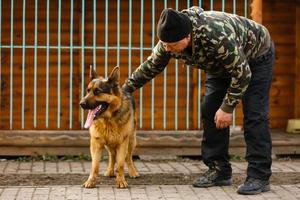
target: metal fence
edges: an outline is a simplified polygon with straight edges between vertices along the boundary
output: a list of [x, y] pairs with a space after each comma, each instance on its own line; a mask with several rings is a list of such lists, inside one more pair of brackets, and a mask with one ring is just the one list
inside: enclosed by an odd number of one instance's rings
[[[56, 99], [56, 129], [67, 129], [61, 125], [61, 117], [62, 109], [68, 109], [68, 129], [79, 129], [83, 127], [84, 117], [84, 112], [80, 109], [78, 119], [74, 113], [74, 103], [84, 96], [87, 80], [86, 66], [92, 64], [96, 70], [103, 70], [103, 76], [107, 76], [109, 72], [110, 57], [109, 52], [114, 51], [114, 61], [116, 65], [127, 63], [126, 76], [130, 75], [134, 69], [133, 65], [137, 66], [144, 61], [145, 56], [149, 55], [157, 40], [155, 33], [156, 24], [159, 14], [163, 8], [170, 7], [180, 10], [194, 5], [202, 7], [206, 5], [211, 10], [218, 10], [236, 13], [238, 8], [243, 16], [247, 16], [249, 6], [247, 0], [234, 1], [200, 1], [154, 1], [135, 0], [121, 1], [71, 0], [67, 1], [15, 0], [6, 1], [0, 0], [0, 113], [1, 129], [26, 129], [26, 110], [33, 110], [31, 124], [28, 129], [52, 129], [50, 123], [54, 122], [49, 120], [51, 100]], [[191, 76], [190, 67], [186, 67], [186, 73], [185, 96], [179, 94], [179, 81], [180, 73], [178, 60], [169, 64], [174, 66], [174, 95], [168, 96], [167, 88], [169, 67], [163, 72], [163, 76], [158, 78], [163, 79], [163, 94], [159, 94], [163, 100], [161, 121], [162, 129], [200, 129], [201, 125], [201, 109], [200, 105], [202, 92], [201, 83], [203, 75], [199, 69], [196, 77], [197, 97], [191, 97]], [[155, 116], [156, 78], [151, 81], [151, 99], [145, 99], [143, 87], [139, 90], [138, 99], [139, 128], [143, 130], [145, 121], [144, 116], [149, 110], [144, 110], [146, 101], [150, 102], [151, 121], [150, 129], [156, 129], [157, 117]], [[52, 56], [55, 51], [56, 66], [56, 94], [51, 97], [50, 90], [52, 86], [50, 70], [54, 67], [50, 58]], [[44, 71], [44, 86], [39, 85], [38, 77], [40, 66], [38, 62], [41, 55], [45, 56]], [[190, 116], [192, 98], [197, 101], [196, 124], [191, 127]], [[21, 79], [20, 85], [16, 84], [16, 63], [21, 59], [20, 68], [21, 74], [17, 79]], [[183, 123], [179, 116], [179, 109], [183, 109], [185, 106], [185, 127], [179, 127], [179, 123]], [[64, 92], [66, 88], [62, 88], [62, 77], [66, 78], [68, 76], [69, 87], [67, 96]], [[74, 85], [76, 80], [80, 89], [79, 96], [74, 96]], [[145, 27], [151, 30], [151, 35], [145, 39]], [[60, 103], [67, 97], [69, 102], [67, 108]], [[185, 98], [185, 104], [179, 108], [179, 102], [180, 98]], [[74, 68], [80, 71], [80, 77], [74, 77]], [[126, 31], [121, 30], [121, 25], [126, 20]], [[111, 32], [109, 26], [115, 22], [114, 33]], [[44, 98], [43, 106], [38, 104], [38, 98]], [[16, 117], [20, 122], [20, 126], [15, 127]], [[42, 86], [46, 91], [42, 94], [38, 94]], [[174, 102], [173, 106], [167, 106], [171, 98]], [[26, 71], [30, 68], [32, 76], [27, 76]], [[111, 43], [109, 38], [112, 34], [116, 37]], [[169, 110], [173, 113], [171, 119], [167, 117]], [[74, 63], [74, 55], [81, 58]], [[25, 95], [28, 90], [33, 91], [32, 95]], [[139, 42], [136, 38], [135, 32], [139, 32]], [[34, 26], [30, 32], [26, 32], [32, 24]], [[127, 60], [123, 61], [123, 54], [127, 54]], [[44, 117], [37, 115], [42, 109]], [[41, 119], [44, 125], [39, 127], [38, 123]], [[61, 72], [68, 67], [67, 75]], [[171, 128], [167, 126], [170, 121], [174, 124]], [[146, 15], [151, 17], [151, 19], [144, 20]], [[73, 124], [78, 120], [79, 127]], [[14, 101], [22, 103], [15, 106]], [[68, 26], [68, 35], [64, 26]], [[236, 124], [234, 115], [233, 127]], [[33, 61], [26, 61], [27, 57]], [[20, 110], [17, 114], [14, 109]], [[99, 37], [104, 38], [99, 42]], [[31, 102], [29, 107], [26, 102]], [[67, 65], [65, 59], [69, 60]], [[30, 80], [30, 85], [26, 84]]]

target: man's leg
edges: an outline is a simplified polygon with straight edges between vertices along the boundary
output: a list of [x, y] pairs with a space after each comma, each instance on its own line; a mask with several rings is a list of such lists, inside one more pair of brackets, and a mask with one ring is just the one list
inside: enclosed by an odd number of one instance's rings
[[[228, 149], [229, 143], [229, 127], [222, 129], [217, 129], [214, 121], [214, 117], [216, 112], [219, 108], [222, 103], [223, 99], [225, 95], [230, 82], [230, 78], [228, 77], [223, 78], [217, 77], [207, 74], [205, 84], [205, 95], [202, 104], [202, 112], [203, 126], [204, 130], [202, 144], [202, 155], [203, 161], [209, 168], [213, 172], [208, 171], [208, 176], [211, 176], [211, 172], [213, 174], [216, 169], [218, 173], [213, 176], [212, 175], [213, 179], [230, 180], [232, 173], [231, 164], [230, 166], [229, 159]], [[214, 180], [210, 180], [205, 177], [200, 177], [196, 180], [195, 180], [193, 185], [197, 187], [206, 187], [216, 185], [222, 185], [223, 182], [219, 183], [215, 183]], [[228, 185], [229, 183], [228, 181], [223, 185]], [[206, 177], [206, 174], [202, 175]]]
[[[246, 154], [246, 159], [248, 162], [247, 175], [247, 179], [244, 185], [237, 191], [242, 194], [253, 194], [262, 192], [265, 190], [269, 190], [269, 183], [268, 181], [271, 175], [271, 166], [272, 160], [271, 156], [272, 144], [269, 126], [269, 93], [272, 77], [272, 68], [274, 57], [274, 49], [271, 49], [267, 54], [251, 63], [250, 64], [252, 75], [251, 81], [243, 98], [244, 126], [245, 141], [247, 145]], [[257, 187], [247, 187], [250, 178], [250, 182], [255, 181]], [[253, 186], [253, 183], [249, 183], [248, 186]]]

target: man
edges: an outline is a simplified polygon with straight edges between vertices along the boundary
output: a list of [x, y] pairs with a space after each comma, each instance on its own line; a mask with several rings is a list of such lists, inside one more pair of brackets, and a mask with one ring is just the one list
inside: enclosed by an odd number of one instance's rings
[[202, 105], [204, 134], [202, 144], [202, 152], [203, 162], [210, 168], [205, 173], [193, 182], [193, 186], [198, 187], [223, 186], [231, 185], [232, 168], [229, 162], [228, 148], [229, 144], [229, 127], [232, 121], [232, 113], [237, 104], [242, 100], [244, 117], [244, 135], [247, 146], [246, 153], [246, 158], [248, 162], [247, 177], [244, 183], [238, 189], [238, 194], [256, 194], [270, 190], [269, 179], [271, 175], [271, 141], [268, 118], [269, 108], [269, 92], [272, 76], [272, 67], [274, 60], [274, 46], [267, 29], [263, 26], [246, 18], [231, 14], [213, 11], [204, 11], [196, 6], [179, 12], [169, 8], [162, 11], [157, 27], [157, 33], [159, 41], [146, 61], [137, 68], [123, 86], [124, 90], [131, 93], [141, 87], [147, 82], [163, 71], [171, 58], [182, 59], [185, 64], [197, 69], [203, 69], [207, 74], [205, 84], [205, 94]]

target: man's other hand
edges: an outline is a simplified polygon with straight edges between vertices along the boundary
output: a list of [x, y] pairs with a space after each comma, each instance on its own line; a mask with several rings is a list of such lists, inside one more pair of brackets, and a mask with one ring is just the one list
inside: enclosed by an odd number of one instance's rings
[[223, 110], [219, 108], [215, 115], [214, 122], [215, 120], [216, 128], [221, 129], [226, 128], [226, 127], [231, 125], [232, 121], [232, 113], [227, 113], [223, 111]]

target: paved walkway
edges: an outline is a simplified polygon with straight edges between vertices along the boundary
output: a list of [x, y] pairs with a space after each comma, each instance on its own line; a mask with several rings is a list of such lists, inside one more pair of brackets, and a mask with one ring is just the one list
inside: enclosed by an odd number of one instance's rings
[[[118, 189], [114, 186], [108, 185], [102, 185], [96, 188], [90, 189], [83, 188], [79, 185], [41, 186], [0, 186], [0, 200], [10, 200], [14, 199], [21, 200], [70, 200], [81, 199], [92, 200], [96, 199], [103, 200], [113, 199], [117, 200], [122, 199], [127, 200], [131, 199], [138, 200], [143, 199], [152, 200], [156, 199], [161, 200], [195, 200], [199, 199], [204, 200], [249, 199], [259, 199], [263, 200], [267, 199], [271, 200], [282, 199], [287, 200], [300, 199], [300, 183], [290, 185], [272, 185], [270, 192], [265, 193], [253, 196], [244, 196], [236, 194], [236, 186], [224, 187], [198, 188], [194, 188], [189, 185], [133, 185], [126, 189]], [[0, 175], [7, 174], [63, 174], [88, 174], [90, 167], [90, 162], [58, 161], [60, 162], [28, 162], [6, 161], [0, 161]], [[166, 161], [162, 162], [146, 161], [135, 161], [136, 165], [141, 175], [145, 174], [166, 173], [180, 173], [189, 174], [203, 172], [206, 168], [200, 161]], [[273, 164], [273, 172], [287, 172], [300, 173], [300, 161], [275, 161]], [[246, 162], [232, 162], [233, 173], [244, 173], [246, 168]], [[106, 164], [102, 161], [101, 170], [101, 174], [104, 171]]]

